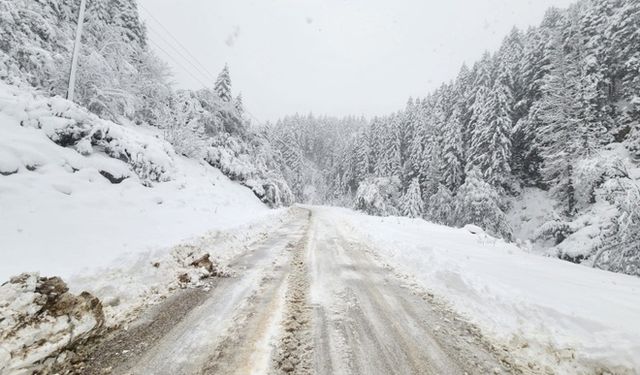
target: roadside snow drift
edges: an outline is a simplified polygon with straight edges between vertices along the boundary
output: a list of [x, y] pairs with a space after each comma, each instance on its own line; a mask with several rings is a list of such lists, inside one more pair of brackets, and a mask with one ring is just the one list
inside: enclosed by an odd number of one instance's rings
[[[336, 224], [348, 228], [355, 238], [366, 241], [388, 261], [400, 271], [415, 275], [418, 283], [449, 301], [460, 311], [493, 336], [510, 343], [527, 358], [539, 358], [540, 362], [559, 373], [578, 373], [579, 363], [595, 366], [601, 364], [625, 373], [640, 373], [640, 278], [589, 268], [556, 259], [529, 254], [510, 244], [489, 236], [476, 227], [456, 229], [429, 223], [419, 219], [372, 217], [342, 209], [315, 208], [321, 215], [334, 215]], [[537, 355], [544, 351], [555, 359], [550, 362]]]

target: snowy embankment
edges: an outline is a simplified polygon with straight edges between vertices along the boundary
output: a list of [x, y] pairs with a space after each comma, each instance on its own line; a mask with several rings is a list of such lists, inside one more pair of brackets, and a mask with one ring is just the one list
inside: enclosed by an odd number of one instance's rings
[[0, 174], [0, 245], [3, 250], [0, 266], [0, 279], [5, 280], [12, 275], [27, 271], [35, 271], [67, 277], [85, 268], [89, 270], [108, 265], [122, 254], [152, 250], [172, 244], [212, 229], [232, 228], [270, 212], [249, 190], [241, 187], [204, 162], [199, 162], [176, 155], [170, 145], [161, 139], [161, 133], [156, 129], [120, 126], [100, 119], [62, 99], [35, 97], [8, 86], [0, 86]]
[[29, 373], [32, 363], [39, 362], [102, 327], [125, 323], [143, 307], [162, 298], [176, 288], [197, 284], [200, 278], [228, 273], [223, 264], [244, 250], [246, 244], [261, 238], [288, 217], [285, 210], [270, 210], [248, 189], [240, 186], [206, 163], [178, 156], [159, 130], [134, 125], [124, 126], [102, 120], [66, 100], [35, 95], [28, 91], [0, 83], [0, 365], [0, 373]]
[[415, 275], [417, 283], [449, 301], [458, 310], [492, 336], [504, 342], [534, 365], [547, 366], [557, 373], [579, 373], [582, 366], [595, 367], [602, 365], [623, 373], [640, 373], [640, 278], [593, 269], [552, 258], [541, 257], [524, 252], [514, 245], [492, 238], [473, 225], [461, 230], [429, 223], [419, 219], [371, 217], [347, 210], [318, 208], [317, 212], [333, 216], [353, 234], [354, 240], [367, 242], [388, 262], [401, 272]]

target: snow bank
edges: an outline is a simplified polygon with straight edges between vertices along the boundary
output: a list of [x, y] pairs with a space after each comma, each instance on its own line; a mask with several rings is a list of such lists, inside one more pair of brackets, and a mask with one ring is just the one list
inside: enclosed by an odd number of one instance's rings
[[188, 241], [166, 249], [137, 253], [124, 254], [108, 267], [92, 274], [85, 274], [71, 278], [69, 282], [72, 291], [87, 290], [103, 301], [106, 324], [111, 326], [129, 323], [142, 308], [160, 301], [178, 288], [207, 285], [202, 280], [212, 276], [223, 277], [233, 276], [242, 271], [227, 267], [229, 263], [236, 257], [244, 253], [251, 244], [264, 238], [284, 223], [295, 218], [289, 210], [272, 210], [269, 215], [259, 217], [248, 223], [230, 229], [220, 230], [213, 230]]
[[[47, 148], [57, 145], [70, 148], [69, 152], [58, 158], [57, 162], [75, 171], [92, 164], [82, 157], [98, 152], [123, 162], [134, 172], [142, 183], [146, 185], [171, 179], [171, 173], [174, 168], [175, 153], [169, 144], [156, 137], [150, 136], [99, 118], [73, 103], [58, 97], [50, 98], [31, 94], [15, 87], [0, 83], [0, 112], [3, 124], [3, 147], [16, 158], [21, 159], [17, 169], [35, 170], [50, 161], [46, 158], [53, 155], [37, 153], [38, 140], [43, 141], [47, 138], [54, 143]], [[24, 131], [17, 131], [11, 124], [18, 123]], [[109, 168], [99, 171], [110, 173]]]
[[210, 230], [233, 228], [261, 218], [268, 219], [272, 213], [249, 190], [232, 182], [219, 171], [206, 163], [185, 158], [176, 154], [157, 129], [134, 126], [122, 126], [100, 119], [74, 104], [60, 98], [45, 98], [0, 83], [0, 200], [0, 282], [23, 272], [35, 272], [67, 278], [76, 274], [86, 274], [107, 266], [124, 254], [164, 249]]
[[40, 277], [36, 274], [23, 274], [0, 286], [0, 374], [30, 374], [37, 370], [42, 371], [56, 363], [55, 355], [64, 358], [64, 349], [70, 345], [91, 337], [102, 327], [104, 320], [101, 303], [97, 298], [86, 292], [76, 295], [69, 293], [66, 284], [58, 277], [48, 278]]
[[552, 360], [542, 363], [561, 373], [576, 373], [580, 364], [599, 364], [615, 368], [620, 365], [620, 373], [638, 373], [640, 367], [640, 278], [593, 269], [552, 258], [541, 257], [524, 252], [515, 246], [493, 238], [474, 228], [456, 229], [429, 223], [419, 219], [370, 217], [347, 210], [317, 208], [318, 213], [337, 217], [356, 239], [364, 239], [400, 270], [414, 275], [419, 283], [450, 301], [460, 311], [492, 335], [504, 341], [510, 341], [527, 359], [544, 352], [553, 353]]

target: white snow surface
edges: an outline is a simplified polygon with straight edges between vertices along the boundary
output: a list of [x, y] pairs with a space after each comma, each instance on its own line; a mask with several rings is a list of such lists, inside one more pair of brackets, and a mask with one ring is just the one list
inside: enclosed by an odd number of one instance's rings
[[[60, 98], [46, 98], [0, 83], [0, 207], [0, 283], [21, 272], [38, 272], [44, 276], [56, 275], [68, 280], [71, 276], [93, 274], [98, 270], [124, 264], [122, 258], [131, 258], [133, 254], [164, 250], [211, 230], [225, 230], [268, 219], [277, 213], [264, 206], [249, 190], [229, 180], [218, 170], [207, 164], [177, 155], [168, 143], [163, 140], [160, 130], [132, 125], [123, 126], [99, 119], [84, 110]], [[128, 150], [134, 160], [128, 163], [110, 156], [84, 139], [73, 148], [59, 146], [51, 140], [52, 133], [71, 121], [90, 124], [96, 128], [107, 129], [117, 143], [114, 147]], [[144, 169], [150, 165], [158, 170], [160, 182], [147, 183], [139, 176], [155, 173], [155, 169], [136, 170], [137, 165]], [[129, 177], [114, 185], [99, 172], [106, 171], [116, 177]]]
[[367, 242], [387, 262], [402, 273], [414, 275], [418, 284], [449, 301], [455, 308], [495, 338], [512, 343], [525, 358], [540, 358], [542, 352], [550, 353], [552, 347], [555, 360], [545, 364], [562, 373], [575, 373], [578, 365], [566, 359], [576, 357], [584, 363], [619, 366], [632, 373], [640, 371], [640, 278], [598, 270], [552, 258], [530, 254], [512, 244], [490, 237], [477, 227], [453, 228], [433, 224], [420, 219], [389, 217], [371, 217], [350, 210], [333, 208], [314, 208], [320, 214], [333, 216], [336, 224], [350, 227], [355, 239]]

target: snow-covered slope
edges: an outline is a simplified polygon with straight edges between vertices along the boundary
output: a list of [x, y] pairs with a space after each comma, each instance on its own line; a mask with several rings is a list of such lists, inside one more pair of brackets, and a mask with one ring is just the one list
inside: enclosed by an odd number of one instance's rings
[[[521, 352], [523, 358], [540, 358], [531, 362], [543, 368], [547, 365], [558, 373], [579, 373], [580, 364], [602, 363], [615, 370], [618, 365], [633, 373], [640, 373], [640, 278], [585, 267], [553, 258], [542, 257], [524, 252], [514, 245], [490, 237], [474, 226], [458, 229], [432, 224], [420, 219], [372, 217], [341, 209], [317, 208], [316, 212], [333, 216], [336, 223], [350, 228], [356, 241], [365, 240], [388, 262], [402, 272], [415, 275], [418, 283], [449, 301], [460, 311], [495, 337], [512, 342], [514, 350]], [[540, 353], [550, 354], [545, 362]]]
[[4, 281], [16, 274], [35, 271], [64, 278], [104, 267], [123, 255], [165, 248], [210, 230], [231, 228], [270, 215], [270, 211], [249, 190], [229, 180], [216, 169], [207, 164], [177, 155], [158, 130], [133, 126], [123, 126], [102, 120], [63, 99], [41, 97], [15, 87], [0, 84], [0, 202], [0, 280]]

